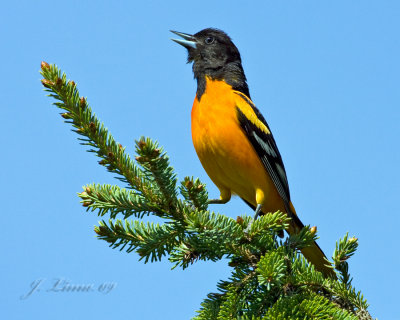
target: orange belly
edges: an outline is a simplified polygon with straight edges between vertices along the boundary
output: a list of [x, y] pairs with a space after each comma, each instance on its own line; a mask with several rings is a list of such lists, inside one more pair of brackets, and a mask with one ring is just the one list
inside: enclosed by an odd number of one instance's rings
[[278, 210], [285, 211], [284, 205], [272, 181], [253, 147], [240, 127], [237, 117], [236, 104], [235, 100], [239, 97], [233, 92], [231, 87], [224, 82], [207, 80], [206, 90], [199, 101], [195, 99], [192, 110], [192, 137], [194, 146], [198, 156], [206, 172], [222, 193], [228, 191], [239, 196], [255, 206], [259, 203], [263, 204], [263, 212], [274, 212]]

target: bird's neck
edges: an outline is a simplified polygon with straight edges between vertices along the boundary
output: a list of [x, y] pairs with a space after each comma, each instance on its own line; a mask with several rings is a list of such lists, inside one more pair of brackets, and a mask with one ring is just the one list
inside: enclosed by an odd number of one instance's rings
[[213, 80], [217, 80], [224, 81], [231, 86], [232, 86], [233, 90], [239, 91], [246, 95], [246, 96], [250, 98], [249, 90], [243, 68], [240, 62], [232, 62], [218, 68], [199, 70], [193, 69], [195, 77], [197, 81], [197, 90], [196, 95], [199, 102], [206, 89], [207, 83], [206, 79], [209, 78]]

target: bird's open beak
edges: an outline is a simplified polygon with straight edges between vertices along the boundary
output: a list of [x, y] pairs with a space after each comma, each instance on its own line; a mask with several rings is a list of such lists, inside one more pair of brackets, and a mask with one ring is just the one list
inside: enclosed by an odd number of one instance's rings
[[171, 30], [169, 30], [173, 33], [183, 38], [184, 39], [170, 39], [173, 41], [183, 46], [188, 49], [192, 48], [196, 49], [196, 39], [192, 35], [184, 33]]

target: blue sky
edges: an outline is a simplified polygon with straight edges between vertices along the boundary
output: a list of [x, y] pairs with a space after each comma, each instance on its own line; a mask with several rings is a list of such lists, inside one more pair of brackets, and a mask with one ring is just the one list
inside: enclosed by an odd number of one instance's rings
[[[96, 239], [92, 230], [99, 219], [83, 210], [76, 195], [86, 183], [117, 183], [78, 142], [42, 90], [38, 71], [42, 60], [56, 64], [73, 79], [96, 113], [118, 141], [132, 151], [135, 139], [143, 135], [156, 139], [164, 146], [179, 177], [193, 175], [206, 181], [211, 197], [218, 194], [199, 163], [191, 143], [190, 130], [190, 111], [196, 87], [184, 49], [171, 41], [169, 29], [194, 33], [206, 27], [219, 27], [231, 36], [241, 52], [253, 100], [269, 122], [285, 162], [294, 205], [303, 222], [318, 226], [319, 244], [330, 256], [337, 240], [347, 232], [359, 238], [360, 248], [349, 264], [355, 287], [362, 291], [370, 304], [370, 312], [381, 319], [396, 319], [398, 267], [400, 261], [396, 249], [399, 220], [400, 170], [400, 129], [399, 56], [400, 4], [396, 1], [256, 1], [246, 3], [237, 1], [140, 1], [67, 1], [3, 2], [0, 12], [1, 65], [0, 90], [2, 156], [0, 173], [2, 201], [2, 258], [0, 263], [1, 299], [0, 317], [4, 319], [105, 319], [111, 317], [137, 319], [187, 319], [193, 316], [208, 292], [214, 291], [218, 280], [228, 278], [229, 272], [226, 261], [215, 263], [199, 263], [184, 271], [172, 270], [168, 261], [144, 265], [134, 253], [128, 254], [110, 249], [105, 243]], [[251, 211], [238, 198], [227, 204], [210, 208], [233, 217]], [[58, 290], [64, 283], [92, 285], [93, 291], [86, 293], [71, 293], [52, 290], [58, 278]], [[108, 293], [101, 292], [101, 288], [111, 284], [117, 285]], [[26, 297], [33, 283], [39, 284], [38, 290]]]

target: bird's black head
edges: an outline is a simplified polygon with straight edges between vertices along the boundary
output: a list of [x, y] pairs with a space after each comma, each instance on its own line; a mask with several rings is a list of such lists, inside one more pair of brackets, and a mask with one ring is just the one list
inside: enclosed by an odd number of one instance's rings
[[240, 91], [249, 96], [249, 93], [245, 75], [242, 67], [240, 54], [237, 48], [227, 34], [220, 30], [212, 28], [207, 28], [193, 35], [174, 31], [171, 31], [184, 39], [171, 39], [183, 46], [188, 50], [188, 63], [193, 62], [193, 68], [194, 76], [198, 82], [198, 92], [198, 99], [205, 90], [205, 77], [207, 76], [216, 80], [224, 80], [236, 90]]

